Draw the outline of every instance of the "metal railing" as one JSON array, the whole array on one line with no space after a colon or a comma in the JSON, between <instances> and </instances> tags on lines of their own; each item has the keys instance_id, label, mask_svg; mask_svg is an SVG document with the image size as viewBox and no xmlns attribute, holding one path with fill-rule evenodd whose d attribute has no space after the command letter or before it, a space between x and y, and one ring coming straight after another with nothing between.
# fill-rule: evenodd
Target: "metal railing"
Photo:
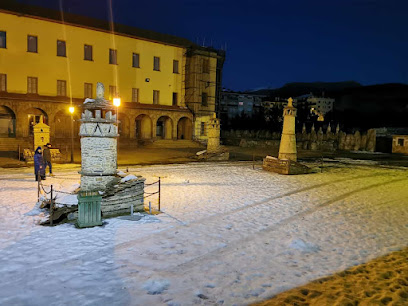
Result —
<instances>
[{"instance_id":1,"label":"metal railing","mask_svg":"<svg viewBox=\"0 0 408 306\"><path fill-rule=\"evenodd\" d=\"M145 184L145 188L148 187L158 184L158 190L154 192L146 192L145 190L144 195L145 193L144 199L145 199L152 196L157 194L158 196L158 200L157 198L158 204L158 210L160 213L161 209L161 179L159 176L158 181L149 184Z\"/></svg>"}]
</instances>

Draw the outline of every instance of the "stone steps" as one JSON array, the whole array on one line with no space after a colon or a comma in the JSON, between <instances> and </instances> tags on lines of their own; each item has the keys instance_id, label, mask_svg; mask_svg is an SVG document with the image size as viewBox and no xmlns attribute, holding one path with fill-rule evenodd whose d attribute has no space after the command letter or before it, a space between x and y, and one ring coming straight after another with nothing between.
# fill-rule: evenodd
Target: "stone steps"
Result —
<instances>
[{"instance_id":1,"label":"stone steps","mask_svg":"<svg viewBox=\"0 0 408 306\"><path fill-rule=\"evenodd\" d=\"M0 151L11 151L18 152L18 148L20 144L20 146L21 152L24 148L28 148L32 149L32 144L31 144L26 141L21 139L11 138L0 138Z\"/></svg>"},{"instance_id":2,"label":"stone steps","mask_svg":"<svg viewBox=\"0 0 408 306\"><path fill-rule=\"evenodd\" d=\"M153 148L176 148L174 149L181 148L203 148L205 147L201 144L197 142L190 140L163 140L159 139L161 140L157 140L150 144L146 145L146 147Z\"/></svg>"}]
</instances>

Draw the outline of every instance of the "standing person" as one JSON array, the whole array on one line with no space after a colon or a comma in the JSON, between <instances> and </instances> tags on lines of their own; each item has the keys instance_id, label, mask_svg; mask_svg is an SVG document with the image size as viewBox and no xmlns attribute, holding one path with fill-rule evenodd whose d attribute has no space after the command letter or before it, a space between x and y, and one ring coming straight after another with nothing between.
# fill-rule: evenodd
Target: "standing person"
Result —
<instances>
[{"instance_id":1,"label":"standing person","mask_svg":"<svg viewBox=\"0 0 408 306\"><path fill-rule=\"evenodd\" d=\"M48 165L49 169L50 176L54 176L52 172L51 154L50 150L51 148L51 144L49 143L47 143L43 151L43 156L45 168L44 171L46 171L46 168Z\"/></svg>"},{"instance_id":2,"label":"standing person","mask_svg":"<svg viewBox=\"0 0 408 306\"><path fill-rule=\"evenodd\" d=\"M37 181L41 179L41 180L45 180L45 167L43 158L42 154L42 150L40 146L36 149L34 156L34 172L36 180Z\"/></svg>"}]
</instances>

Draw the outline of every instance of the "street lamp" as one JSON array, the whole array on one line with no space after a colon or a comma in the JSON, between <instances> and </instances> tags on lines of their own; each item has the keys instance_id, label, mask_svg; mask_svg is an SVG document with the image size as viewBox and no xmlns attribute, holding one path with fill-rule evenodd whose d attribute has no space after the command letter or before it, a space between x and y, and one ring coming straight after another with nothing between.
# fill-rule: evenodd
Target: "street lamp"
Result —
<instances>
[{"instance_id":1,"label":"street lamp","mask_svg":"<svg viewBox=\"0 0 408 306\"><path fill-rule=\"evenodd\" d=\"M121 99L117 97L118 98L114 98L113 101L114 107L115 105L117 110L116 115L116 122L118 130L118 134L119 133L118 118L118 107L119 107L121 103Z\"/></svg>"},{"instance_id":2,"label":"street lamp","mask_svg":"<svg viewBox=\"0 0 408 306\"><path fill-rule=\"evenodd\" d=\"M117 97L113 99L113 103L117 110L116 113L116 122L118 134L119 134L119 130L118 113L118 109L121 103L121 99L118 97ZM119 140L118 138L117 145L117 152L116 165L116 169L118 166L118 161L119 145Z\"/></svg>"},{"instance_id":3,"label":"street lamp","mask_svg":"<svg viewBox=\"0 0 408 306\"><path fill-rule=\"evenodd\" d=\"M75 107L71 106L69 107L69 111L71 115L71 163L75 162L74 161L74 157L73 153L74 149L74 143L73 132L74 134L73 127L73 114L75 110Z\"/></svg>"}]
</instances>

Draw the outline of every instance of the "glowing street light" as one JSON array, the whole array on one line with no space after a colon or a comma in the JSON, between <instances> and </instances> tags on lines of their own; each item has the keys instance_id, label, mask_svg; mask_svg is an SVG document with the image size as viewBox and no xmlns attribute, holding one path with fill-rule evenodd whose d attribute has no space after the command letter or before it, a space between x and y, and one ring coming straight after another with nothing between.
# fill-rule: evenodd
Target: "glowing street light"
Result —
<instances>
[{"instance_id":1,"label":"glowing street light","mask_svg":"<svg viewBox=\"0 0 408 306\"><path fill-rule=\"evenodd\" d=\"M75 107L71 106L69 107L69 111L71 115L71 163L75 162L74 161L74 157L73 153L74 149L74 143L73 132L74 134L73 127L73 114L75 111Z\"/></svg>"},{"instance_id":2,"label":"glowing street light","mask_svg":"<svg viewBox=\"0 0 408 306\"><path fill-rule=\"evenodd\" d=\"M113 101L114 106L119 107L121 103L121 99L119 98L114 98Z\"/></svg>"},{"instance_id":3,"label":"glowing street light","mask_svg":"<svg viewBox=\"0 0 408 306\"><path fill-rule=\"evenodd\" d=\"M114 107L115 105L117 109L116 116L116 122L118 127L118 131L119 131L118 120L118 107L119 107L121 103L121 99L118 97L116 98L114 98L113 101Z\"/></svg>"}]
</instances>

